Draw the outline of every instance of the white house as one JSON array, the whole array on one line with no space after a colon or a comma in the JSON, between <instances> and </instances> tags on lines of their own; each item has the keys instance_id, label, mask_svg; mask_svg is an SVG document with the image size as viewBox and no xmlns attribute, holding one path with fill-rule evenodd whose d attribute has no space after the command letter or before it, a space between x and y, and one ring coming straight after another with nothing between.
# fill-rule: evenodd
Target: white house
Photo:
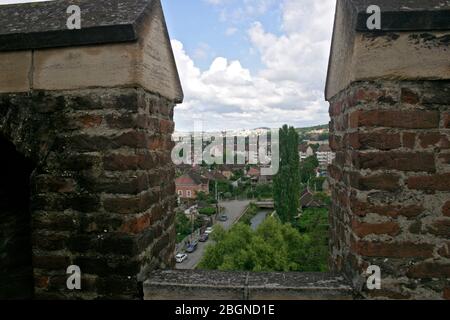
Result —
<instances>
[{"instance_id":1,"label":"white house","mask_svg":"<svg viewBox=\"0 0 450 320\"><path fill-rule=\"evenodd\" d=\"M314 152L311 146L305 145L304 144L299 146L299 154L300 162L304 161L307 158L314 155Z\"/></svg>"},{"instance_id":2,"label":"white house","mask_svg":"<svg viewBox=\"0 0 450 320\"><path fill-rule=\"evenodd\" d=\"M320 145L320 146L316 154L317 158L319 162L319 166L322 168L326 168L333 162L331 161L335 158L335 154L332 151L329 146L329 144L323 144L325 145Z\"/></svg>"}]
</instances>

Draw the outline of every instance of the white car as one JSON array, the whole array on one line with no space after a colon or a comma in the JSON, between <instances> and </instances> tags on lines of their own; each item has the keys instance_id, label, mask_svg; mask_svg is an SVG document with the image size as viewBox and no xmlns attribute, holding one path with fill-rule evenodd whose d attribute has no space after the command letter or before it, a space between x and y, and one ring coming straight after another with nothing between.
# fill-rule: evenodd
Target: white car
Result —
<instances>
[{"instance_id":1,"label":"white car","mask_svg":"<svg viewBox=\"0 0 450 320\"><path fill-rule=\"evenodd\" d=\"M177 263L183 263L186 259L187 261L188 255L186 254L177 254L175 258Z\"/></svg>"},{"instance_id":2,"label":"white car","mask_svg":"<svg viewBox=\"0 0 450 320\"><path fill-rule=\"evenodd\" d=\"M213 228L212 227L208 227L204 233L208 235L209 235L213 232Z\"/></svg>"}]
</instances>

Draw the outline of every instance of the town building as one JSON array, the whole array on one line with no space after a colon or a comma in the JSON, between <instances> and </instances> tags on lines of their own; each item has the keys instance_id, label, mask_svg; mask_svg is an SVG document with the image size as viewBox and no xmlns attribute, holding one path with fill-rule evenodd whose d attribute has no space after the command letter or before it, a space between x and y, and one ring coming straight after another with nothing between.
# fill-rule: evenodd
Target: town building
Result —
<instances>
[{"instance_id":1,"label":"town building","mask_svg":"<svg viewBox=\"0 0 450 320\"><path fill-rule=\"evenodd\" d=\"M319 168L323 170L326 170L328 166L332 164L333 159L335 158L335 154L332 151L329 145L330 144L322 144L324 145L320 145L317 151L316 155L319 162Z\"/></svg>"},{"instance_id":2,"label":"town building","mask_svg":"<svg viewBox=\"0 0 450 320\"><path fill-rule=\"evenodd\" d=\"M195 200L199 192L204 192L205 194L209 194L209 179L206 177L194 171L189 172L184 174L176 179L175 183L176 187L176 192L180 199Z\"/></svg>"},{"instance_id":3,"label":"town building","mask_svg":"<svg viewBox=\"0 0 450 320\"><path fill-rule=\"evenodd\" d=\"M251 178L253 180L259 180L260 174L261 176L260 169L256 167L252 167L248 170L247 175L247 176Z\"/></svg>"},{"instance_id":4,"label":"town building","mask_svg":"<svg viewBox=\"0 0 450 320\"><path fill-rule=\"evenodd\" d=\"M231 167L227 165L223 165L219 167L220 174L221 173L226 179L230 180L233 176L233 171Z\"/></svg>"},{"instance_id":5,"label":"town building","mask_svg":"<svg viewBox=\"0 0 450 320\"><path fill-rule=\"evenodd\" d=\"M300 204L302 209L315 208L322 208L327 206L320 200L314 197L314 193L310 192L306 187L302 192L300 196Z\"/></svg>"},{"instance_id":6,"label":"town building","mask_svg":"<svg viewBox=\"0 0 450 320\"><path fill-rule=\"evenodd\" d=\"M307 158L314 155L314 151L311 146L310 146L307 144L302 144L300 145L299 146L299 158L301 162L305 160Z\"/></svg>"},{"instance_id":7,"label":"town building","mask_svg":"<svg viewBox=\"0 0 450 320\"><path fill-rule=\"evenodd\" d=\"M211 170L204 173L206 174L202 175L208 179L208 180L213 181L224 181L228 179L218 170Z\"/></svg>"}]
</instances>

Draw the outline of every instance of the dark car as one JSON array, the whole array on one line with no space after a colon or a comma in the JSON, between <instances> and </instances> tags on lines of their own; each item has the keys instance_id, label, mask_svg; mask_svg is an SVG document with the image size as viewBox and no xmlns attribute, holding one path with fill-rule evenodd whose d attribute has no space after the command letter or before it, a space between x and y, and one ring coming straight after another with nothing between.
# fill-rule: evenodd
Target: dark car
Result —
<instances>
[{"instance_id":1,"label":"dark car","mask_svg":"<svg viewBox=\"0 0 450 320\"><path fill-rule=\"evenodd\" d=\"M199 243L195 242L191 242L193 243L189 244L186 250L186 252L191 253L193 253L197 248L197 244Z\"/></svg>"},{"instance_id":2,"label":"dark car","mask_svg":"<svg viewBox=\"0 0 450 320\"><path fill-rule=\"evenodd\" d=\"M219 220L223 222L226 222L228 219L229 218L225 215L221 215L223 216L220 216Z\"/></svg>"},{"instance_id":3,"label":"dark car","mask_svg":"<svg viewBox=\"0 0 450 320\"><path fill-rule=\"evenodd\" d=\"M199 240L201 242L205 242L209 239L209 235L205 233L203 234L202 234Z\"/></svg>"}]
</instances>

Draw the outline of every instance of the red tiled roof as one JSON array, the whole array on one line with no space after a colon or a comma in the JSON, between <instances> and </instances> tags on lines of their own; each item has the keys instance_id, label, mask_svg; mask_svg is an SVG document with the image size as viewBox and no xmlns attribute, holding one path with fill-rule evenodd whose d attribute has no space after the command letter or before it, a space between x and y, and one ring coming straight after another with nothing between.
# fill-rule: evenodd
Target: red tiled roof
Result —
<instances>
[{"instance_id":1,"label":"red tiled roof","mask_svg":"<svg viewBox=\"0 0 450 320\"><path fill-rule=\"evenodd\" d=\"M192 171L187 173L176 179L175 183L177 184L175 185L200 185L207 184L208 182L208 178L199 174L195 172Z\"/></svg>"},{"instance_id":2,"label":"red tiled roof","mask_svg":"<svg viewBox=\"0 0 450 320\"><path fill-rule=\"evenodd\" d=\"M257 168L252 167L248 172L248 175L253 176L259 176L260 174L260 170Z\"/></svg>"}]
</instances>

